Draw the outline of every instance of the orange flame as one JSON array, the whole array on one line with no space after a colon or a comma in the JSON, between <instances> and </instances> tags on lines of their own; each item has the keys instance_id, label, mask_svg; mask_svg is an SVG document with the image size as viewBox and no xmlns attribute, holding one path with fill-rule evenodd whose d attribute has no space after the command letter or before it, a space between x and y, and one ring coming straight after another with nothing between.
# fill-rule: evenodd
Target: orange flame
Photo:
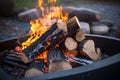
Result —
<instances>
[{"instance_id":1,"label":"orange flame","mask_svg":"<svg viewBox=\"0 0 120 80\"><path fill-rule=\"evenodd\" d=\"M30 31L31 36L32 37L28 38L28 40L22 43L22 50L23 50L29 46L38 39L41 35L47 31L49 27L52 27L50 26L58 20L60 20L64 22L67 22L68 18L68 13L66 13L63 15L62 11L62 7L60 6L56 6L58 7L54 6L54 3L56 3L56 0L48 0L48 2L51 6L48 8L49 7L45 8L42 6L43 2L43 0L38 0L38 6L39 8L42 12L42 14L40 18L35 20L31 20L30 22L31 26L31 30Z\"/></svg>"}]
</instances>

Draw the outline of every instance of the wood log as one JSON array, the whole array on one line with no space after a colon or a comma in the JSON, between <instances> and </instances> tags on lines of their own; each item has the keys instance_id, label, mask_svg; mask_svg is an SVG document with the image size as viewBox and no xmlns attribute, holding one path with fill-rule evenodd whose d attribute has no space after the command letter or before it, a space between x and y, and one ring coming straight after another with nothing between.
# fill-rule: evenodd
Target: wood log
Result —
<instances>
[{"instance_id":1,"label":"wood log","mask_svg":"<svg viewBox=\"0 0 120 80\"><path fill-rule=\"evenodd\" d=\"M23 64L19 64L19 63L8 60L4 59L3 62L9 65L22 68L26 69L30 68L28 67L27 66Z\"/></svg>"},{"instance_id":2,"label":"wood log","mask_svg":"<svg viewBox=\"0 0 120 80\"><path fill-rule=\"evenodd\" d=\"M78 30L80 31L76 32L75 39L79 42L80 42L85 39L85 36L83 30Z\"/></svg>"},{"instance_id":3,"label":"wood log","mask_svg":"<svg viewBox=\"0 0 120 80\"><path fill-rule=\"evenodd\" d=\"M80 26L80 23L77 17L76 16L72 18L67 22L67 31L68 35L74 34L75 32L79 30Z\"/></svg>"},{"instance_id":4,"label":"wood log","mask_svg":"<svg viewBox=\"0 0 120 80\"><path fill-rule=\"evenodd\" d=\"M79 50L81 54L91 59L96 61L97 60L100 58L100 54L96 52L95 48L95 44L93 40L87 40L83 41L80 45L79 43L79 48L82 48Z\"/></svg>"},{"instance_id":5,"label":"wood log","mask_svg":"<svg viewBox=\"0 0 120 80\"><path fill-rule=\"evenodd\" d=\"M25 78L31 77L39 75L44 74L43 72L38 69L34 68L32 68L28 69L25 73Z\"/></svg>"},{"instance_id":6,"label":"wood log","mask_svg":"<svg viewBox=\"0 0 120 80\"><path fill-rule=\"evenodd\" d=\"M88 9L80 8L81 9L76 9L68 15L70 15L70 18L74 16L77 16L79 20L79 21L90 22L88 23L95 22L96 22L102 19L103 17L101 12L100 14L100 12Z\"/></svg>"},{"instance_id":7,"label":"wood log","mask_svg":"<svg viewBox=\"0 0 120 80\"><path fill-rule=\"evenodd\" d=\"M72 67L69 63L64 60L60 61L58 61L56 62L50 63L49 68L49 72L48 70L49 73L62 71L65 70L72 69Z\"/></svg>"},{"instance_id":8,"label":"wood log","mask_svg":"<svg viewBox=\"0 0 120 80\"><path fill-rule=\"evenodd\" d=\"M25 49L23 50L22 59L25 63L27 63L31 61L37 56L46 50L50 50L48 49L55 47L57 43L58 45L61 44L62 44L65 39L67 35L69 34L70 35L75 34L73 33L77 33L76 32L80 27L79 22L77 18L78 17L74 17L70 19L71 20L67 22L67 30L68 34L67 34L65 34L66 32L65 33L62 29L61 31L57 26L57 23L53 24L50 29L45 32L42 36L31 45ZM73 23L75 24L72 24ZM72 25L74 26L71 26Z\"/></svg>"},{"instance_id":9,"label":"wood log","mask_svg":"<svg viewBox=\"0 0 120 80\"><path fill-rule=\"evenodd\" d=\"M42 60L38 60L31 62L30 66L30 70L29 68L25 73L25 78L34 76L42 74L44 74L45 70L44 68L45 64Z\"/></svg>"},{"instance_id":10,"label":"wood log","mask_svg":"<svg viewBox=\"0 0 120 80\"><path fill-rule=\"evenodd\" d=\"M64 42L66 48L69 50L75 50L77 47L77 43L73 38L69 37L68 36L65 40L65 44Z\"/></svg>"}]
</instances>

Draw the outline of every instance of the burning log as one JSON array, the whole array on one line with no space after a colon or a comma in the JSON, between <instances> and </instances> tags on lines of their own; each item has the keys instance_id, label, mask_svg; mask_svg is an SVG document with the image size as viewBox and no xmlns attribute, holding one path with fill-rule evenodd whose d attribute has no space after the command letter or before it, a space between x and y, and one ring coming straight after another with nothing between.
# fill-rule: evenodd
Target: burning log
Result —
<instances>
[{"instance_id":1,"label":"burning log","mask_svg":"<svg viewBox=\"0 0 120 80\"><path fill-rule=\"evenodd\" d=\"M4 59L3 62L7 63L6 64L18 67L26 69L30 68L26 66L27 65L19 64L19 63L8 60Z\"/></svg>"},{"instance_id":2,"label":"burning log","mask_svg":"<svg viewBox=\"0 0 120 80\"><path fill-rule=\"evenodd\" d=\"M67 35L70 35L74 34L80 27L79 21L78 21L77 17L74 17L70 19L67 23L67 33L69 34L65 34L65 33L64 31L59 29L57 23L53 24L49 30L45 32L42 36L31 45L25 49L23 50L22 59L25 63L27 63L34 59L34 58L46 50L48 50L52 47L50 46L55 47L56 43L57 44L63 43L64 40Z\"/></svg>"},{"instance_id":3,"label":"burning log","mask_svg":"<svg viewBox=\"0 0 120 80\"><path fill-rule=\"evenodd\" d=\"M81 54L91 59L96 61L97 60L100 58L100 54L96 52L95 47L94 41L92 40L86 40L84 41L79 44L79 49L81 50L79 50Z\"/></svg>"}]
</instances>

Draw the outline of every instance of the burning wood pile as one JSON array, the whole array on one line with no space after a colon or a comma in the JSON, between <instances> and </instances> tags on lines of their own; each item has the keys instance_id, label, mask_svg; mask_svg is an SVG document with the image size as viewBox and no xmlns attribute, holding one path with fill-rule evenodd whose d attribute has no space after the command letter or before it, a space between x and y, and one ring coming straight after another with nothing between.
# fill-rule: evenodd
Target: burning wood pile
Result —
<instances>
[{"instance_id":1,"label":"burning wood pile","mask_svg":"<svg viewBox=\"0 0 120 80\"><path fill-rule=\"evenodd\" d=\"M3 63L6 63L7 65L14 66L19 70L20 68L20 72L14 72L20 77L22 76L29 77L41 74L54 72L71 69L78 66L84 66L92 63L101 59L102 58L102 54L101 53L100 48L96 48L93 40L90 40L86 39L84 34L83 30L80 29L80 24L77 18L78 17L73 17L65 24L64 22L58 21L55 23L44 33L34 42L29 46L23 50L22 49L20 46L16 46L15 49L16 50L4 51L2 53L2 59Z\"/></svg>"},{"instance_id":2,"label":"burning wood pile","mask_svg":"<svg viewBox=\"0 0 120 80\"><path fill-rule=\"evenodd\" d=\"M40 18L36 20L33 20L29 23L33 26L31 26L30 34L31 34L27 41L20 43L17 47L16 45L14 50L6 51L1 52L1 64L7 63L5 64L7 65L2 65L3 68L13 76L13 74L16 80L16 77L18 78L29 77L46 73L56 72L59 71L71 69L78 66L84 66L92 63L101 59L102 59L102 56L100 48L96 48L93 40L89 40L85 38L84 32L81 28L81 25L77 17L75 16L71 18L68 21L67 15L68 17L67 12L64 16L61 11L63 9L60 7L56 7L52 4L57 0L49 0L49 4L52 6L48 9L50 12L46 12L47 14L46 16L43 12L42 15L44 15ZM44 10L41 4L42 4L42 0L39 0L40 4L39 3L39 8L44 11ZM55 12L54 13L54 9L61 12L59 14ZM15 72L13 71L14 69L15 71Z\"/></svg>"}]
</instances>

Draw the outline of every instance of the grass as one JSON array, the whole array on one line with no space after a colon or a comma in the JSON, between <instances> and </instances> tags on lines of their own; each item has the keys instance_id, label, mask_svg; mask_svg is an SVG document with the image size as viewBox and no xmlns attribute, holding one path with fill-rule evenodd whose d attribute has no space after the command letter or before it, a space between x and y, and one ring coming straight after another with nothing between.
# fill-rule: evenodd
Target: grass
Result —
<instances>
[{"instance_id":1,"label":"grass","mask_svg":"<svg viewBox=\"0 0 120 80\"><path fill-rule=\"evenodd\" d=\"M57 0L57 5L70 6L74 6L82 4L114 4L112 3L116 4L117 3L118 5L118 2L111 0L106 1L102 0L98 1L99 0L69 0L72 2L68 2L64 0ZM37 0L16 0L17 5L17 9L30 8L37 7ZM48 0L43 0L46 5L47 1Z\"/></svg>"},{"instance_id":2,"label":"grass","mask_svg":"<svg viewBox=\"0 0 120 80\"><path fill-rule=\"evenodd\" d=\"M16 3L17 9L30 8L36 7L37 3L37 0L16 0Z\"/></svg>"}]
</instances>

